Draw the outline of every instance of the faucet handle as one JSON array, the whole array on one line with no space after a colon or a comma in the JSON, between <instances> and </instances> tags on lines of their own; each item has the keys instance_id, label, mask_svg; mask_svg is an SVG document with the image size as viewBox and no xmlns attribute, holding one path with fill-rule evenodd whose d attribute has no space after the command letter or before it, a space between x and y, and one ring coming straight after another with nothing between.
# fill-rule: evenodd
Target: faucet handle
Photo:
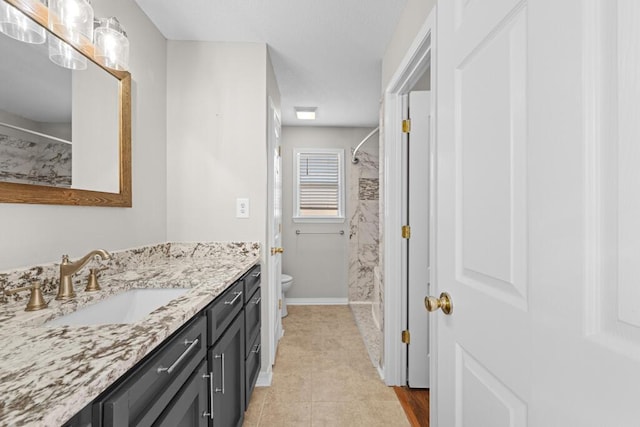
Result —
<instances>
[{"instance_id":1,"label":"faucet handle","mask_svg":"<svg viewBox=\"0 0 640 427\"><path fill-rule=\"evenodd\" d=\"M66 255L62 255L62 264L68 264L69 262L69 255L65 254Z\"/></svg>"},{"instance_id":2,"label":"faucet handle","mask_svg":"<svg viewBox=\"0 0 640 427\"><path fill-rule=\"evenodd\" d=\"M48 307L48 303L44 299L41 288L41 284L40 281L33 281L32 284L30 298L24 311L35 311L43 309Z\"/></svg>"},{"instance_id":3,"label":"faucet handle","mask_svg":"<svg viewBox=\"0 0 640 427\"><path fill-rule=\"evenodd\" d=\"M48 304L44 299L41 289L41 285L40 281L34 280L31 285L13 289L8 291L5 291L5 295L12 295L18 292L26 290L30 290L31 292L29 300L25 309L25 311L36 311L42 309L47 308Z\"/></svg>"},{"instance_id":4,"label":"faucet handle","mask_svg":"<svg viewBox=\"0 0 640 427\"><path fill-rule=\"evenodd\" d=\"M98 291L102 289L99 285L97 276L97 272L105 269L103 268L99 269L95 268L90 268L89 270L90 272L88 276L87 284L85 288L85 292L89 292Z\"/></svg>"}]
</instances>

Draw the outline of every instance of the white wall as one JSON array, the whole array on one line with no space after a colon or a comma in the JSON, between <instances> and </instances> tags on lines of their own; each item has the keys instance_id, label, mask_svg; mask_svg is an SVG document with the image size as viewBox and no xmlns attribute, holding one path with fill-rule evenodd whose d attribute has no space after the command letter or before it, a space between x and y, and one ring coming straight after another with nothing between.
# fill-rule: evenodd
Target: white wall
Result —
<instances>
[{"instance_id":1,"label":"white wall","mask_svg":"<svg viewBox=\"0 0 640 427\"><path fill-rule=\"evenodd\" d=\"M382 90L384 91L407 51L417 34L419 30L424 24L431 11L436 4L436 0L408 0L404 10L398 22L396 29L386 50L382 63Z\"/></svg>"},{"instance_id":2,"label":"white wall","mask_svg":"<svg viewBox=\"0 0 640 427\"><path fill-rule=\"evenodd\" d=\"M15 126L63 139L70 142L72 138L72 132L71 123L49 123L34 121L15 114L2 109L0 109L0 124L6 124ZM9 135L8 127L1 126L0 131L8 135ZM34 135L34 137L39 141L40 139Z\"/></svg>"},{"instance_id":3,"label":"white wall","mask_svg":"<svg viewBox=\"0 0 640 427\"><path fill-rule=\"evenodd\" d=\"M266 45L261 43L237 43L169 41L167 67L168 84L167 97L167 177L168 181L167 234L169 240L194 241L210 240L227 241L258 241L263 243L263 260L267 260L267 132L268 100L270 96L279 114L280 94ZM265 303L273 300L268 263L263 263L262 288L262 314L263 324L261 340L263 346L261 371L268 376L271 371L270 357L274 343L270 340L268 331L273 329L274 308ZM236 218L236 198L249 198L250 217L246 219Z\"/></svg>"},{"instance_id":4,"label":"white wall","mask_svg":"<svg viewBox=\"0 0 640 427\"><path fill-rule=\"evenodd\" d=\"M266 234L266 135L267 49L264 43L239 43L168 41L167 175L168 183L167 234L169 240L198 241L204 240L235 241L264 241ZM235 212L237 198L250 198L250 219L238 219Z\"/></svg>"},{"instance_id":5,"label":"white wall","mask_svg":"<svg viewBox=\"0 0 640 427\"><path fill-rule=\"evenodd\" d=\"M132 0L94 0L92 4L97 16L116 16L126 28L131 43L132 115L133 208L111 208L12 204L0 203L0 270L10 269L57 261L65 253L75 257L98 247L110 250L123 249L166 240L166 157L165 148L166 132L164 124L166 117L166 42L164 38Z\"/></svg>"},{"instance_id":6,"label":"white wall","mask_svg":"<svg viewBox=\"0 0 640 427\"><path fill-rule=\"evenodd\" d=\"M89 61L87 69L79 71L73 71L72 78L73 105L72 122L72 140L73 144L72 159L72 188L117 193L119 189L119 132L118 128L119 118L119 98L118 93L119 81Z\"/></svg>"},{"instance_id":7,"label":"white wall","mask_svg":"<svg viewBox=\"0 0 640 427\"><path fill-rule=\"evenodd\" d=\"M292 219L293 211L293 148L343 148L345 152L345 178L351 177L351 147L355 147L372 129L368 128L306 127L283 127L282 133L283 153L283 246L285 250L283 257L283 272L294 276L294 286L287 294L287 298L340 298L347 299L347 278L349 251L349 229L348 218L344 223L334 224L322 224L294 223ZM295 235L296 228L306 232L331 232L346 231L343 236L335 234L319 235ZM346 203L349 203L349 186L347 182ZM375 138L367 143L375 144ZM350 211L348 205L346 211Z\"/></svg>"}]
</instances>

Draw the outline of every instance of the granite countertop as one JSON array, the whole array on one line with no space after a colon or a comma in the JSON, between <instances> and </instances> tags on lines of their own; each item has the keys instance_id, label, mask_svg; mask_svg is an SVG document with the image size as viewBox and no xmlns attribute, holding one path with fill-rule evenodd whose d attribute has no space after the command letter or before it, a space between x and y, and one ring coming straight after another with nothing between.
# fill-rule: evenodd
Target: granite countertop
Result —
<instances>
[{"instance_id":1,"label":"granite countertop","mask_svg":"<svg viewBox=\"0 0 640 427\"><path fill-rule=\"evenodd\" d=\"M103 290L92 293L82 292L83 284L75 284L77 298L71 301L55 301L50 288L44 299L52 298L47 309L30 313L24 312L26 299L11 300L0 305L0 426L50 426L61 425L82 409L164 340L212 301L259 260L260 249L257 243L230 243L222 244L162 244L162 255L132 257L118 256L112 273L104 270L99 280ZM66 326L50 327L43 325L46 321L126 290L146 287L191 288L187 293L155 311L137 323L88 326ZM42 272L41 268L22 272L14 276L31 279ZM6 289L8 274L1 275ZM85 268L77 276L86 277ZM150 252L138 250L138 254Z\"/></svg>"}]
</instances>

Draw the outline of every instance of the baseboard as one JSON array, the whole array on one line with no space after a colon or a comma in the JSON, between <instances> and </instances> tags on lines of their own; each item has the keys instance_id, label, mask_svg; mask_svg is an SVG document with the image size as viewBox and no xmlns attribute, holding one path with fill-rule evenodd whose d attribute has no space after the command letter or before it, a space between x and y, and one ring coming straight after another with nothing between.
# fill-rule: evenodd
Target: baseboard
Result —
<instances>
[{"instance_id":1,"label":"baseboard","mask_svg":"<svg viewBox=\"0 0 640 427\"><path fill-rule=\"evenodd\" d=\"M273 377L273 372L271 371L269 372L260 372L258 378L256 382L256 387L267 387L271 386Z\"/></svg>"},{"instance_id":2,"label":"baseboard","mask_svg":"<svg viewBox=\"0 0 640 427\"><path fill-rule=\"evenodd\" d=\"M348 298L286 298L286 304L289 305L348 305Z\"/></svg>"},{"instance_id":3,"label":"baseboard","mask_svg":"<svg viewBox=\"0 0 640 427\"><path fill-rule=\"evenodd\" d=\"M378 372L381 380L384 382L384 369L378 365L379 366L376 366ZM259 379L258 380L259 382Z\"/></svg>"},{"instance_id":4,"label":"baseboard","mask_svg":"<svg viewBox=\"0 0 640 427\"><path fill-rule=\"evenodd\" d=\"M374 302L368 301L349 301L349 305L372 305L373 303Z\"/></svg>"}]
</instances>

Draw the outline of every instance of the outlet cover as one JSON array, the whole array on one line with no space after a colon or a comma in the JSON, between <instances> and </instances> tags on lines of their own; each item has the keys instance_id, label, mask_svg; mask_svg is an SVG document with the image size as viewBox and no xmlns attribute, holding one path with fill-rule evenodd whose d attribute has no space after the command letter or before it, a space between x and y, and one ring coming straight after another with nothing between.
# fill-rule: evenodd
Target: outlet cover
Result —
<instances>
[{"instance_id":1,"label":"outlet cover","mask_svg":"<svg viewBox=\"0 0 640 427\"><path fill-rule=\"evenodd\" d=\"M247 198L237 198L236 209L236 217L239 218L249 218L249 199Z\"/></svg>"}]
</instances>

